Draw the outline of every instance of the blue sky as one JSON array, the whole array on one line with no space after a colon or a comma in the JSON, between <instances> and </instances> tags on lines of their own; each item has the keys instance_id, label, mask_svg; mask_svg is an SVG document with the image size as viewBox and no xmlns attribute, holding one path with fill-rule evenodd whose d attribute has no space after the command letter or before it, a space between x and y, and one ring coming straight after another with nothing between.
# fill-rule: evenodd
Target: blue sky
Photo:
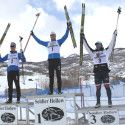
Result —
<instances>
[{"instance_id":1,"label":"blue sky","mask_svg":"<svg viewBox=\"0 0 125 125\"><path fill-rule=\"evenodd\" d=\"M55 1L51 0L30 0L29 3L30 5L36 8L41 8L49 14L53 14L52 15L58 16L58 18L64 19L64 13L62 11L58 11L56 6ZM75 0L73 4L71 10L72 8L72 13L75 14L73 13L78 14L80 12L79 9L81 5L81 3L96 3L102 6L104 6L102 5L108 6L110 7L119 5L123 3L125 1L121 0L78 0L80 1L76 0ZM90 10L91 12L91 8L89 8Z\"/></svg>"},{"instance_id":2,"label":"blue sky","mask_svg":"<svg viewBox=\"0 0 125 125\"><path fill-rule=\"evenodd\" d=\"M86 5L85 29L85 34L88 41L91 47L95 48L94 43L99 40L103 42L104 46L106 48L111 40L112 34L115 29L116 22L117 16L117 10L120 5L122 8L122 12L119 19L118 33L116 47L125 47L125 40L124 36L125 30L125 13L124 5L125 7L125 1L123 0L13 0L13 4L11 0L0 0L0 9L1 7L0 16L0 34L1 36L8 22L10 22L11 26L7 35L1 48L1 55L3 56L8 53L10 48L9 47L10 42L13 41L17 43L17 50L19 51L20 50L19 41L19 36L20 34L23 38L23 47L24 47L34 23L35 19L36 19L35 14L39 12L41 13L41 14L35 27L34 32L39 38L46 41L50 40L49 35L51 31L55 31L57 34L57 38L60 38L65 33L66 27L66 21L64 13L64 5L68 5L67 6L72 23L75 35L77 41L78 47L74 49L71 41L70 34L69 36L65 43L62 45L61 50L61 56L66 57L70 55L75 53L79 54L79 36L81 16L81 3L85 3ZM34 62L40 61L47 60L48 55L47 50L45 47L41 46L35 42L33 38L31 38L25 53L26 56L28 61L36 61ZM84 53L87 53L85 49L84 47Z\"/></svg>"},{"instance_id":3,"label":"blue sky","mask_svg":"<svg viewBox=\"0 0 125 125\"><path fill-rule=\"evenodd\" d=\"M57 17L62 19L63 15L63 13L62 13L58 11L57 11L55 3L51 0L41 0L43 1L39 0L33 0L29 1L30 5L36 8L41 8L47 13L55 16L59 16Z\"/></svg>"}]
</instances>

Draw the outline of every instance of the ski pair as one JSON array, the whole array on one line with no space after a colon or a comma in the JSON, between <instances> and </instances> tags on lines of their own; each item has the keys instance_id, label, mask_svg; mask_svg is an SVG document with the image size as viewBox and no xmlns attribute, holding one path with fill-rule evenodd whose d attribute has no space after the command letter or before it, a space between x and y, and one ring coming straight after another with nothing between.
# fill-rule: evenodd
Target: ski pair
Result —
<instances>
[{"instance_id":1,"label":"ski pair","mask_svg":"<svg viewBox=\"0 0 125 125\"><path fill-rule=\"evenodd\" d=\"M84 34L84 27L85 13L85 4L82 3L82 11L81 22L80 35L80 63L79 61L80 65L82 65L83 59L83 41L82 34ZM74 34L71 21L70 19L66 5L64 7L66 19L68 24L69 22L70 24L69 29L72 41L74 49L76 46L77 48L77 46Z\"/></svg>"}]
</instances>

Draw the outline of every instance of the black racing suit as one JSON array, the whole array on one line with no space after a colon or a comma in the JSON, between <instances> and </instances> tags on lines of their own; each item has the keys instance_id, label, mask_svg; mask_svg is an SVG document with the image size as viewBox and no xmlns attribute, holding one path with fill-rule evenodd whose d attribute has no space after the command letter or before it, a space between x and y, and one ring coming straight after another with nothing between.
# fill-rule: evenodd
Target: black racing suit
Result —
<instances>
[{"instance_id":1,"label":"black racing suit","mask_svg":"<svg viewBox=\"0 0 125 125\"><path fill-rule=\"evenodd\" d=\"M20 101L21 92L20 90L19 75L19 60L23 61L24 63L26 60L23 53L18 53L15 51L9 51L11 52L2 58L1 57L0 55L0 62L8 61L7 73L8 87L8 95L9 101L12 101L13 85L13 80L15 83L17 95L17 101Z\"/></svg>"},{"instance_id":2,"label":"black racing suit","mask_svg":"<svg viewBox=\"0 0 125 125\"><path fill-rule=\"evenodd\" d=\"M20 90L19 77L19 71L11 71L7 73L8 87L8 96L10 101L12 101L13 85L13 80L14 82L16 87L17 97L17 101L20 101L21 91Z\"/></svg>"},{"instance_id":3,"label":"black racing suit","mask_svg":"<svg viewBox=\"0 0 125 125\"><path fill-rule=\"evenodd\" d=\"M61 91L62 84L61 77L61 59L50 59L48 60L49 66L49 74L50 82L49 86L50 88L50 92L53 93L53 89L54 79L54 71L56 71L57 80L58 90L59 94Z\"/></svg>"}]
</instances>

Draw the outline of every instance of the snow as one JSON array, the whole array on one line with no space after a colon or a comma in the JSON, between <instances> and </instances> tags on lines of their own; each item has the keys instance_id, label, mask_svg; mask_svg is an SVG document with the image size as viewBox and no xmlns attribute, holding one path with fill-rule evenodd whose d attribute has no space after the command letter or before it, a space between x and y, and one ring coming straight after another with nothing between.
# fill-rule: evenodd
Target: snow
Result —
<instances>
[{"instance_id":1,"label":"snow","mask_svg":"<svg viewBox=\"0 0 125 125\"><path fill-rule=\"evenodd\" d=\"M41 77L41 79L46 79L46 77L47 76L43 75L38 76L40 75L36 75L34 76L24 76L25 82L25 84L23 84L23 78L21 75L20 80L20 85L21 89L27 89L36 88L36 83L38 85L38 82L41 82L39 81ZM7 80L7 76L0 76L0 93L3 93L4 91L8 86ZM42 88L40 86L37 86L37 88ZM15 86L13 83L14 87L15 89Z\"/></svg>"},{"instance_id":2,"label":"snow","mask_svg":"<svg viewBox=\"0 0 125 125\"><path fill-rule=\"evenodd\" d=\"M84 98L84 103L86 107L94 106L96 102L96 95L95 97L96 92L94 83L93 78L93 76L90 80L82 83L82 92L83 92L85 97ZM113 105L124 104L125 104L125 83L121 82L119 83L121 84L113 85L111 87L112 93L112 97ZM36 76L25 76L25 86L22 82L22 77L20 78L21 80L21 89L37 88L36 87L36 86L38 83L39 82L38 79L40 76L35 75ZM67 116L68 120L74 122L73 120L75 117L74 112L74 108L73 99L69 98L68 98L66 102L67 112ZM2 76L1 78L0 76L0 95L3 95L5 90L8 86L7 85L7 80L6 76ZM101 105L107 105L107 97L105 89L103 85L102 84L101 95ZM78 87L74 87L72 88L68 89L63 89L63 93L80 93L80 89ZM80 107L81 103L81 97L78 97L77 99L77 103ZM119 114L121 118L125 118L125 112L120 112ZM25 109L22 110L23 114L23 119L25 119L26 118ZM33 119L34 119L34 114L33 116L30 112L30 118ZM46 77L47 76L41 76L44 80ZM31 108L32 111L35 111L33 110L35 109ZM32 79L30 82L29 79ZM5 101L5 99L1 100L4 101ZM38 88L40 88L39 85ZM22 98L21 100L23 100ZM19 113L18 115L20 115Z\"/></svg>"}]
</instances>

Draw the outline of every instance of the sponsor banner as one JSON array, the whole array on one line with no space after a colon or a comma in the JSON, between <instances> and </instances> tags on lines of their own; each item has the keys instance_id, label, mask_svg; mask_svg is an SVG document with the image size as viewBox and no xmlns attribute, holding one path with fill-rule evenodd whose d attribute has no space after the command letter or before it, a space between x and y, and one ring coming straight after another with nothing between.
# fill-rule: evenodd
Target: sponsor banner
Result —
<instances>
[{"instance_id":1,"label":"sponsor banner","mask_svg":"<svg viewBox=\"0 0 125 125\"><path fill-rule=\"evenodd\" d=\"M35 118L35 125L66 125L66 102L64 97L48 97L46 98L37 98L34 100L34 104Z\"/></svg>"},{"instance_id":2,"label":"sponsor banner","mask_svg":"<svg viewBox=\"0 0 125 125\"><path fill-rule=\"evenodd\" d=\"M17 118L18 120L17 115L17 107L12 105L2 105L4 106L0 106L0 125L17 125Z\"/></svg>"},{"instance_id":3,"label":"sponsor banner","mask_svg":"<svg viewBox=\"0 0 125 125\"><path fill-rule=\"evenodd\" d=\"M88 112L89 116L89 125L119 125L119 117L117 109L110 109L108 110L98 110L90 111Z\"/></svg>"}]
</instances>

